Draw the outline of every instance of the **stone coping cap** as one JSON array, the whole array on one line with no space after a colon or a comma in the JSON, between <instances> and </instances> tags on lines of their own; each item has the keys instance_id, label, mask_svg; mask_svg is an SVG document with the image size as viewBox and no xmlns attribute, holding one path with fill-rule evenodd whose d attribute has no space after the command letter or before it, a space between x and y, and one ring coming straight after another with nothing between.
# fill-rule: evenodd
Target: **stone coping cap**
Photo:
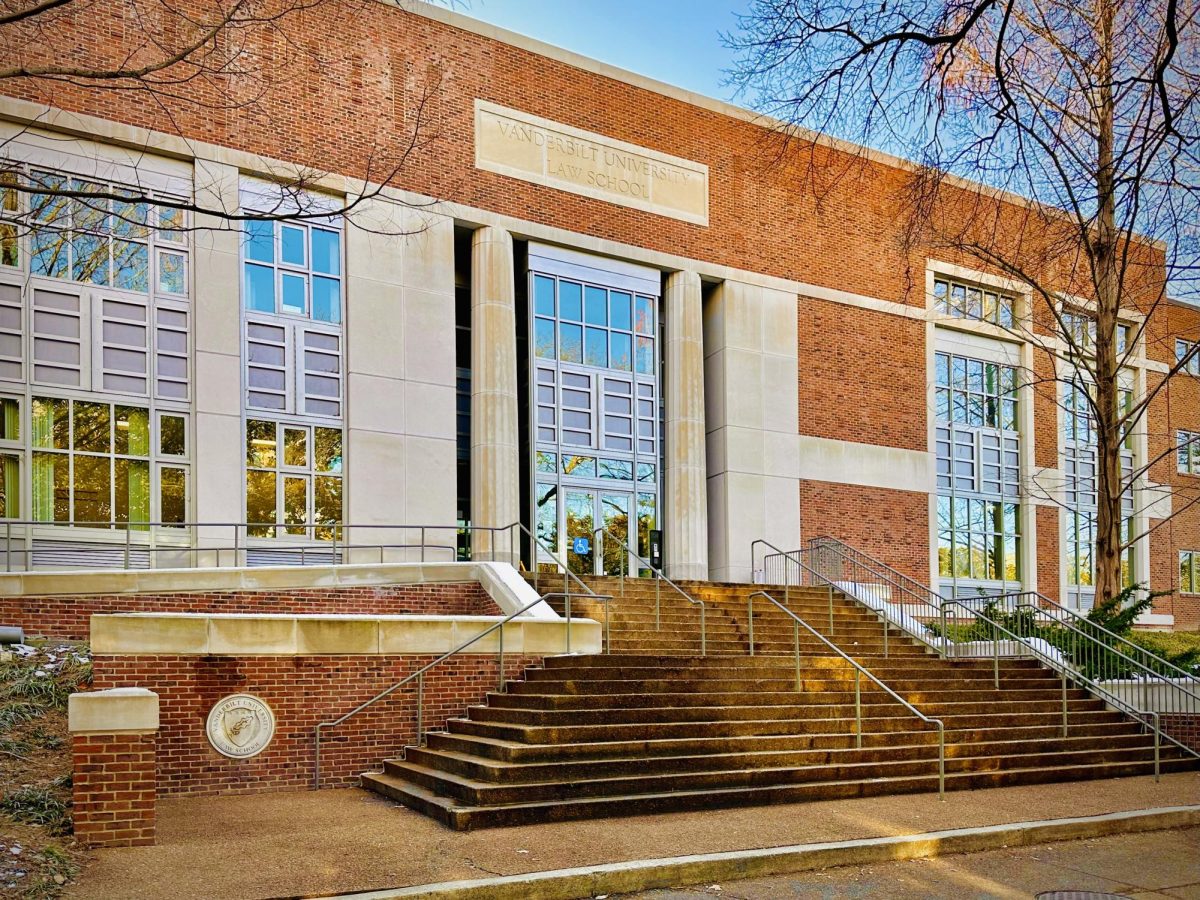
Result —
<instances>
[{"instance_id":1,"label":"stone coping cap","mask_svg":"<svg viewBox=\"0 0 1200 900\"><path fill-rule=\"evenodd\" d=\"M98 691L71 694L68 699L68 728L72 734L152 733L159 728L159 696L146 688L125 687Z\"/></svg>"},{"instance_id":2,"label":"stone coping cap","mask_svg":"<svg viewBox=\"0 0 1200 900\"><path fill-rule=\"evenodd\" d=\"M440 655L457 648L504 620L502 616L486 616L286 614L118 613L91 616L90 643L95 655L297 656L312 655ZM491 631L463 650L467 654L496 654L500 649L502 631L504 651L516 654L549 655L567 652L568 624L564 618L544 619L521 616ZM571 651L593 653L602 650L602 627L597 621L572 618L569 629Z\"/></svg>"}]
</instances>

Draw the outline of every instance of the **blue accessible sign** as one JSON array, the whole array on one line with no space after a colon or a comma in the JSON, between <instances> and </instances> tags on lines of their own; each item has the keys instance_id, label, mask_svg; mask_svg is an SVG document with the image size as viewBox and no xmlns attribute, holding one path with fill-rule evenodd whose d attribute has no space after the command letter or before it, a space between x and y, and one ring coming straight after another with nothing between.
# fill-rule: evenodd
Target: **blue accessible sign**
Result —
<instances>
[{"instance_id":1,"label":"blue accessible sign","mask_svg":"<svg viewBox=\"0 0 1200 900\"><path fill-rule=\"evenodd\" d=\"M573 539L572 550L576 555L586 555L590 550L590 542L588 538L584 537L577 537Z\"/></svg>"}]
</instances>

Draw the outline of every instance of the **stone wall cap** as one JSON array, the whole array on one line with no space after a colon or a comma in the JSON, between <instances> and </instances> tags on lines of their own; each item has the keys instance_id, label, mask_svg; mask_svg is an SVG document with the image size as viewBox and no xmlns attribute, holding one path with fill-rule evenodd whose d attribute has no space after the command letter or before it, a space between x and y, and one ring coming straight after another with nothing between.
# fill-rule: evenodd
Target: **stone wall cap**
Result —
<instances>
[{"instance_id":1,"label":"stone wall cap","mask_svg":"<svg viewBox=\"0 0 1200 900\"><path fill-rule=\"evenodd\" d=\"M68 728L72 734L151 733L159 729L159 697L155 692L139 687L123 687L97 691L71 694L68 699Z\"/></svg>"}]
</instances>

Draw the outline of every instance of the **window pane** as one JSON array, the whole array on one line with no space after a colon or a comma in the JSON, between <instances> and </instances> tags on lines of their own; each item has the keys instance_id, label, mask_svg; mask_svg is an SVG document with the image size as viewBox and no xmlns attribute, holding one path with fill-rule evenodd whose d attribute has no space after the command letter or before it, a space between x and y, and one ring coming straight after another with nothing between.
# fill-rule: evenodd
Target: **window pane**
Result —
<instances>
[{"instance_id":1,"label":"window pane","mask_svg":"<svg viewBox=\"0 0 1200 900\"><path fill-rule=\"evenodd\" d=\"M305 315L307 307L307 285L305 276L284 272L281 276L281 293L282 311L300 315Z\"/></svg>"},{"instance_id":2,"label":"window pane","mask_svg":"<svg viewBox=\"0 0 1200 900\"><path fill-rule=\"evenodd\" d=\"M585 361L588 366L607 367L607 333L604 329L588 327L586 331L586 352Z\"/></svg>"},{"instance_id":3,"label":"window pane","mask_svg":"<svg viewBox=\"0 0 1200 900\"><path fill-rule=\"evenodd\" d=\"M557 471L557 454L551 452L541 451L537 451L536 456L536 471L543 473L555 474Z\"/></svg>"},{"instance_id":4,"label":"window pane","mask_svg":"<svg viewBox=\"0 0 1200 900\"><path fill-rule=\"evenodd\" d=\"M149 463L144 460L114 459L115 493L115 521L135 523L132 527L137 528L139 523L146 523L150 521L150 478Z\"/></svg>"},{"instance_id":5,"label":"window pane","mask_svg":"<svg viewBox=\"0 0 1200 900\"><path fill-rule=\"evenodd\" d=\"M340 429L323 428L317 426L314 430L314 466L317 472L341 473L343 468L342 439L342 433Z\"/></svg>"},{"instance_id":6,"label":"window pane","mask_svg":"<svg viewBox=\"0 0 1200 900\"><path fill-rule=\"evenodd\" d=\"M314 276L312 285L313 299L312 317L317 320L332 323L338 323L341 319L340 313L341 309L340 283L337 279L318 276Z\"/></svg>"},{"instance_id":7,"label":"window pane","mask_svg":"<svg viewBox=\"0 0 1200 900\"><path fill-rule=\"evenodd\" d=\"M569 362L582 362L582 326L564 323L560 323L560 356L562 360Z\"/></svg>"},{"instance_id":8,"label":"window pane","mask_svg":"<svg viewBox=\"0 0 1200 900\"><path fill-rule=\"evenodd\" d=\"M654 307L654 299L639 295L636 299L636 329L639 333L653 335L655 330L655 322L653 313Z\"/></svg>"},{"instance_id":9,"label":"window pane","mask_svg":"<svg viewBox=\"0 0 1200 900\"><path fill-rule=\"evenodd\" d=\"M186 276L186 256L182 254L168 251L158 251L158 291L165 293L183 295L187 293Z\"/></svg>"},{"instance_id":10,"label":"window pane","mask_svg":"<svg viewBox=\"0 0 1200 900\"><path fill-rule=\"evenodd\" d=\"M555 348L554 323L551 319L537 318L535 322L535 354L541 358L553 359L555 355Z\"/></svg>"},{"instance_id":11,"label":"window pane","mask_svg":"<svg viewBox=\"0 0 1200 900\"><path fill-rule=\"evenodd\" d=\"M284 464L288 466L301 467L307 467L307 429L284 428Z\"/></svg>"},{"instance_id":12,"label":"window pane","mask_svg":"<svg viewBox=\"0 0 1200 900\"><path fill-rule=\"evenodd\" d=\"M554 285L554 279L545 276L537 275L534 279L535 310L538 315L551 317L555 316Z\"/></svg>"},{"instance_id":13,"label":"window pane","mask_svg":"<svg viewBox=\"0 0 1200 900\"><path fill-rule=\"evenodd\" d=\"M111 521L111 487L110 458L81 455L75 455L73 489L74 487L73 517L74 523L107 523Z\"/></svg>"},{"instance_id":14,"label":"window pane","mask_svg":"<svg viewBox=\"0 0 1200 900\"><path fill-rule=\"evenodd\" d=\"M339 477L317 476L315 480L314 511L315 522L322 524L342 523L342 481ZM316 535L318 539L330 539L332 534L330 529L318 529Z\"/></svg>"},{"instance_id":15,"label":"window pane","mask_svg":"<svg viewBox=\"0 0 1200 900\"><path fill-rule=\"evenodd\" d=\"M272 472L248 470L246 474L247 499L246 514L248 523L258 523L248 528L249 536L266 537L275 537L275 530L263 525L276 523L276 474Z\"/></svg>"},{"instance_id":16,"label":"window pane","mask_svg":"<svg viewBox=\"0 0 1200 900\"><path fill-rule=\"evenodd\" d=\"M16 226L9 223L0 223L0 266L20 266L20 246Z\"/></svg>"},{"instance_id":17,"label":"window pane","mask_svg":"<svg viewBox=\"0 0 1200 900\"><path fill-rule=\"evenodd\" d=\"M73 449L81 451L100 452L107 453L111 451L110 407L106 404L100 404L76 401L73 405Z\"/></svg>"},{"instance_id":18,"label":"window pane","mask_svg":"<svg viewBox=\"0 0 1200 900\"><path fill-rule=\"evenodd\" d=\"M133 291L144 292L148 290L149 274L148 276L149 262L148 247L143 244L117 240L113 244L113 261L115 277L114 283L117 288Z\"/></svg>"},{"instance_id":19,"label":"window pane","mask_svg":"<svg viewBox=\"0 0 1200 900\"><path fill-rule=\"evenodd\" d=\"M56 278L65 278L67 273L68 255L66 233L50 229L35 229L32 236L31 253L31 269L33 274Z\"/></svg>"},{"instance_id":20,"label":"window pane","mask_svg":"<svg viewBox=\"0 0 1200 900\"><path fill-rule=\"evenodd\" d=\"M142 408L116 406L115 453L146 457L150 455L150 440L149 411Z\"/></svg>"},{"instance_id":21,"label":"window pane","mask_svg":"<svg viewBox=\"0 0 1200 900\"><path fill-rule=\"evenodd\" d=\"M20 491L20 457L13 455L1 455L0 460L0 518L13 519L21 518Z\"/></svg>"},{"instance_id":22,"label":"window pane","mask_svg":"<svg viewBox=\"0 0 1200 900\"><path fill-rule=\"evenodd\" d=\"M578 322L582 320L582 288L580 284L567 281L559 281L559 314L561 319Z\"/></svg>"},{"instance_id":23,"label":"window pane","mask_svg":"<svg viewBox=\"0 0 1200 900\"><path fill-rule=\"evenodd\" d=\"M611 368L627 371L632 371L631 345L632 341L631 335L612 331L610 349Z\"/></svg>"},{"instance_id":24,"label":"window pane","mask_svg":"<svg viewBox=\"0 0 1200 900\"><path fill-rule=\"evenodd\" d=\"M186 521L186 474L184 469L164 467L159 470L160 488L160 521L167 523L182 523Z\"/></svg>"},{"instance_id":25,"label":"window pane","mask_svg":"<svg viewBox=\"0 0 1200 900\"><path fill-rule=\"evenodd\" d=\"M51 522L67 522L70 518L69 498L70 490L69 458L67 454L35 452L33 456L32 487L33 503L32 516L36 521Z\"/></svg>"},{"instance_id":26,"label":"window pane","mask_svg":"<svg viewBox=\"0 0 1200 900\"><path fill-rule=\"evenodd\" d=\"M245 245L245 259L271 263L274 262L274 223L270 221L259 221L247 221L245 231L246 236Z\"/></svg>"},{"instance_id":27,"label":"window pane","mask_svg":"<svg viewBox=\"0 0 1200 900\"><path fill-rule=\"evenodd\" d=\"M69 449L69 423L68 416L69 404L67 400L54 398L33 398L31 412L31 423L33 446L38 447L58 449Z\"/></svg>"},{"instance_id":28,"label":"window pane","mask_svg":"<svg viewBox=\"0 0 1200 900\"><path fill-rule=\"evenodd\" d=\"M341 271L340 244L340 232L315 228L311 230L312 253L312 269L316 272L340 277Z\"/></svg>"},{"instance_id":29,"label":"window pane","mask_svg":"<svg viewBox=\"0 0 1200 900\"><path fill-rule=\"evenodd\" d=\"M86 234L76 234L71 242L72 270L72 279L101 286L110 284L109 259L109 241L105 236Z\"/></svg>"},{"instance_id":30,"label":"window pane","mask_svg":"<svg viewBox=\"0 0 1200 900\"><path fill-rule=\"evenodd\" d=\"M16 441L20 439L20 400L13 398L0 398L0 440Z\"/></svg>"},{"instance_id":31,"label":"window pane","mask_svg":"<svg viewBox=\"0 0 1200 900\"><path fill-rule=\"evenodd\" d=\"M653 375L655 370L654 359L654 342L652 338L637 336L637 370L640 374Z\"/></svg>"},{"instance_id":32,"label":"window pane","mask_svg":"<svg viewBox=\"0 0 1200 900\"><path fill-rule=\"evenodd\" d=\"M303 536L308 535L309 529L303 526L307 523L308 495L308 479L303 477L284 477L284 522L290 526L286 530L288 534Z\"/></svg>"},{"instance_id":33,"label":"window pane","mask_svg":"<svg viewBox=\"0 0 1200 900\"><path fill-rule=\"evenodd\" d=\"M247 309L252 310L271 313L275 312L275 283L274 272L273 268L257 265L247 264L245 272L245 305Z\"/></svg>"},{"instance_id":34,"label":"window pane","mask_svg":"<svg viewBox=\"0 0 1200 900\"><path fill-rule=\"evenodd\" d=\"M163 414L160 418L160 453L173 456L186 456L186 423L183 417Z\"/></svg>"},{"instance_id":35,"label":"window pane","mask_svg":"<svg viewBox=\"0 0 1200 900\"><path fill-rule=\"evenodd\" d=\"M247 420L247 465L266 468L274 468L276 464L276 426L274 422Z\"/></svg>"},{"instance_id":36,"label":"window pane","mask_svg":"<svg viewBox=\"0 0 1200 900\"><path fill-rule=\"evenodd\" d=\"M281 245L280 249L281 261L291 265L304 266L306 261L305 236L305 229L292 225L281 225Z\"/></svg>"},{"instance_id":37,"label":"window pane","mask_svg":"<svg viewBox=\"0 0 1200 900\"><path fill-rule=\"evenodd\" d=\"M564 454L562 458L563 474L584 477L596 477L596 457L584 456L569 456Z\"/></svg>"},{"instance_id":38,"label":"window pane","mask_svg":"<svg viewBox=\"0 0 1200 900\"><path fill-rule=\"evenodd\" d=\"M536 490L536 501L535 528L537 537L544 547L553 552L557 552L558 546L558 489L556 484L538 483ZM545 551L539 548L539 555Z\"/></svg>"},{"instance_id":39,"label":"window pane","mask_svg":"<svg viewBox=\"0 0 1200 900\"><path fill-rule=\"evenodd\" d=\"M587 324L602 326L607 324L607 292L600 288L588 286L585 290L585 320Z\"/></svg>"}]
</instances>

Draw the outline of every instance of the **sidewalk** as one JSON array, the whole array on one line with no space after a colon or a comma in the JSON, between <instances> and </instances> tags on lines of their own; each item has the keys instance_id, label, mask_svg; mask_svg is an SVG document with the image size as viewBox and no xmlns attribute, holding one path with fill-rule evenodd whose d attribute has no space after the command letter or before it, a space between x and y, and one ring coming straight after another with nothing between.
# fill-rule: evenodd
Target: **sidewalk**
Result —
<instances>
[{"instance_id":1,"label":"sidewalk","mask_svg":"<svg viewBox=\"0 0 1200 900\"><path fill-rule=\"evenodd\" d=\"M1028 900L1045 891L1088 891L1120 894L1138 900L1197 900L1200 896L1200 829L1122 835L928 859L919 859L868 866L852 866L791 875L645 892L624 897L640 900L822 900L885 897L889 900L960 900L965 897L992 900Z\"/></svg>"},{"instance_id":2,"label":"sidewalk","mask_svg":"<svg viewBox=\"0 0 1200 900\"><path fill-rule=\"evenodd\" d=\"M68 896L99 900L201 896L215 900L343 893L630 860L891 835L1200 803L1200 773L1165 775L1158 785L1149 777L1005 788L948 794L943 803L934 795L912 795L539 825L461 833L449 831L430 819L356 789L160 801L158 847L101 850Z\"/></svg>"}]
</instances>

